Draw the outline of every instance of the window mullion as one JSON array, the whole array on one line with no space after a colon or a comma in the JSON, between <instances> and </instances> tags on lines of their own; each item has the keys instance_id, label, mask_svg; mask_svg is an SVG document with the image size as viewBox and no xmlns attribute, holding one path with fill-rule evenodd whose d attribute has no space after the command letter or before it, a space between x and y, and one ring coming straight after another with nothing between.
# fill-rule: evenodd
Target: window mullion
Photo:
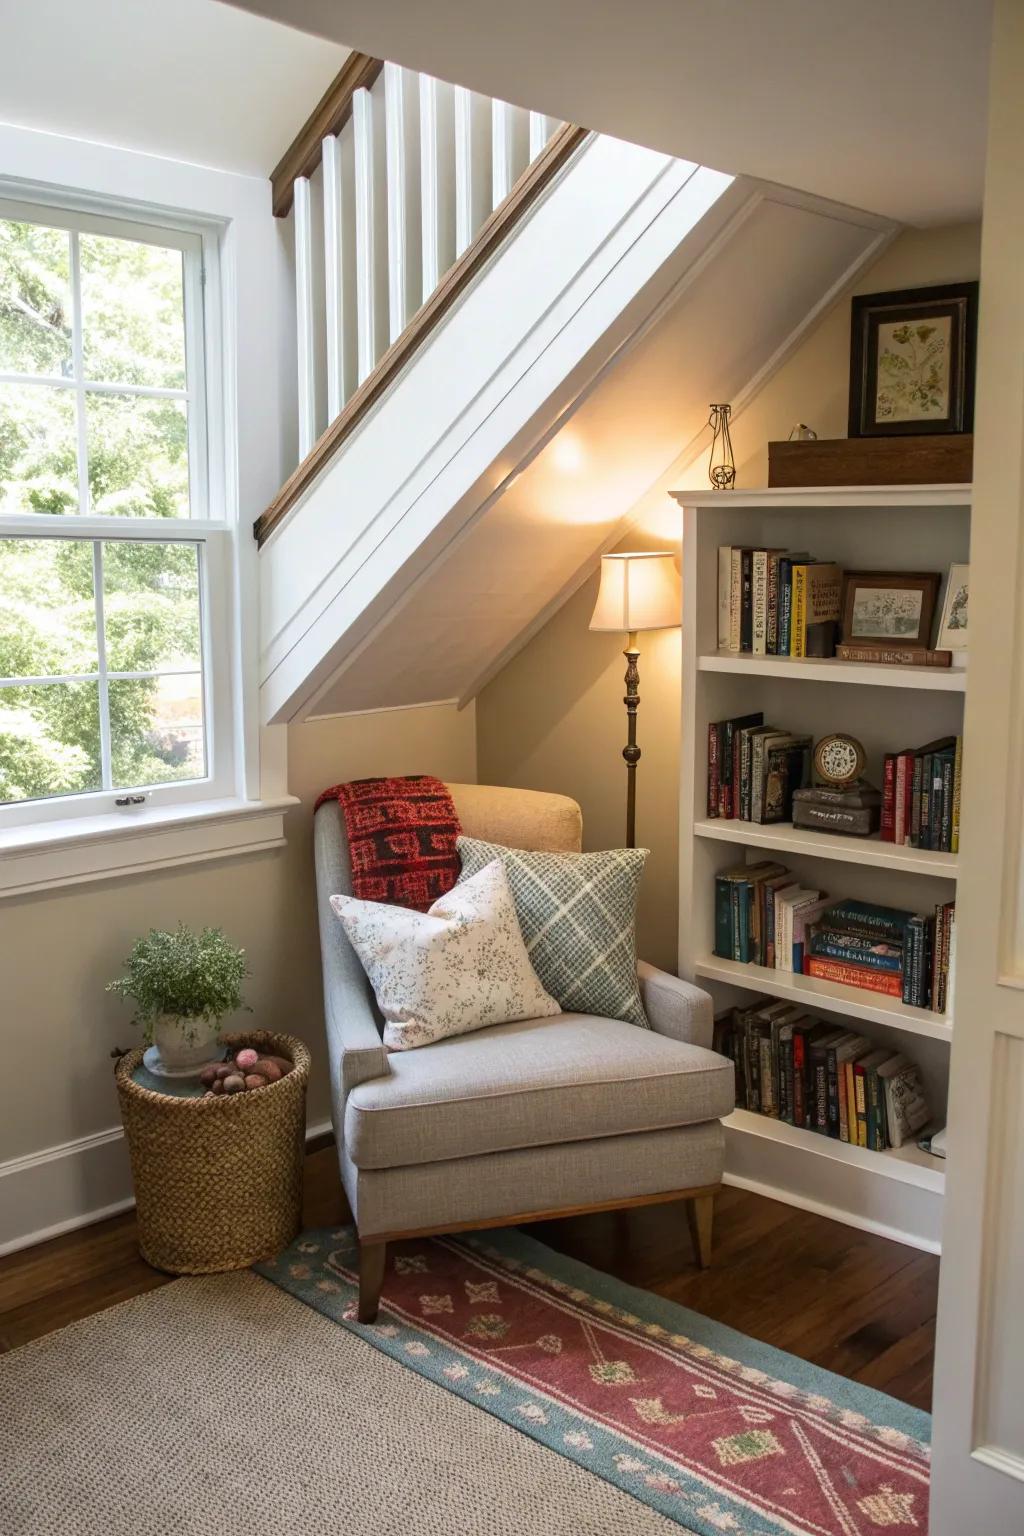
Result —
<instances>
[{"instance_id":1,"label":"window mullion","mask_svg":"<svg viewBox=\"0 0 1024 1536\"><path fill-rule=\"evenodd\" d=\"M72 352L74 383L76 395L77 451L79 515L89 515L91 510L89 493L86 400L84 386L84 357L81 274L79 236L75 229L70 234L70 256L72 295Z\"/></svg>"},{"instance_id":2,"label":"window mullion","mask_svg":"<svg viewBox=\"0 0 1024 1536\"><path fill-rule=\"evenodd\" d=\"M96 539L93 544L93 565L94 599L97 634L99 710L102 786L106 791L112 789L112 758L109 704L109 686L105 634L102 542Z\"/></svg>"}]
</instances>

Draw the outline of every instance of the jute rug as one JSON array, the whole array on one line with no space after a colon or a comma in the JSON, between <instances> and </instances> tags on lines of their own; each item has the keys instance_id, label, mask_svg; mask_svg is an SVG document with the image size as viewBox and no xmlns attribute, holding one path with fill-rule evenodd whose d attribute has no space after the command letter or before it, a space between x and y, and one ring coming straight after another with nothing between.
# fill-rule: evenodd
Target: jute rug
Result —
<instances>
[{"instance_id":1,"label":"jute rug","mask_svg":"<svg viewBox=\"0 0 1024 1536\"><path fill-rule=\"evenodd\" d=\"M389 1249L381 1312L376 1325L359 1325L355 1317L357 1249L352 1229L307 1232L281 1257L260 1272L426 1380L441 1386L628 1493L681 1528L705 1536L733 1533L758 1536L923 1536L927 1528L929 1418L926 1414L765 1346L690 1311L569 1260L513 1230L411 1242ZM510 1520L507 1530L534 1530Z\"/></svg>"},{"instance_id":2,"label":"jute rug","mask_svg":"<svg viewBox=\"0 0 1024 1536\"><path fill-rule=\"evenodd\" d=\"M10 1536L496 1536L678 1536L678 1526L602 1480L415 1373L251 1273L178 1281L0 1357L0 1533Z\"/></svg>"}]
</instances>

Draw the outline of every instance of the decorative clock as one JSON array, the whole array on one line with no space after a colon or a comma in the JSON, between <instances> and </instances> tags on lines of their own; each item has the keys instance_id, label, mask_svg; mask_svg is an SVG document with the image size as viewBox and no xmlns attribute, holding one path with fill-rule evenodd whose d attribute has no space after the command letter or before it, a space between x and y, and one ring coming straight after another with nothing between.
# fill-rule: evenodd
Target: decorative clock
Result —
<instances>
[{"instance_id":1,"label":"decorative clock","mask_svg":"<svg viewBox=\"0 0 1024 1536\"><path fill-rule=\"evenodd\" d=\"M866 763L866 753L861 743L854 737L841 733L835 733L822 738L815 746L813 760L815 772L820 782L838 787L850 786L858 780L862 774Z\"/></svg>"}]
</instances>

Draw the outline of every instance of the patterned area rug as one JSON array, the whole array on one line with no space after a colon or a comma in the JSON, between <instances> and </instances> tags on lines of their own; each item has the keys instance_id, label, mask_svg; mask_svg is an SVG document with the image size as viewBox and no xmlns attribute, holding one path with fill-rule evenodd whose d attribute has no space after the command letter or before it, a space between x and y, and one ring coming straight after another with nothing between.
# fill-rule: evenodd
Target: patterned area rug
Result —
<instances>
[{"instance_id":1,"label":"patterned area rug","mask_svg":"<svg viewBox=\"0 0 1024 1536\"><path fill-rule=\"evenodd\" d=\"M276 1260L256 1271L429 1380L472 1402L634 1496L698 1536L926 1536L930 1419L918 1410L833 1375L564 1257L515 1231L415 1241L390 1247L380 1316L373 1326L356 1322L357 1247L349 1229L309 1231Z\"/></svg>"}]
</instances>

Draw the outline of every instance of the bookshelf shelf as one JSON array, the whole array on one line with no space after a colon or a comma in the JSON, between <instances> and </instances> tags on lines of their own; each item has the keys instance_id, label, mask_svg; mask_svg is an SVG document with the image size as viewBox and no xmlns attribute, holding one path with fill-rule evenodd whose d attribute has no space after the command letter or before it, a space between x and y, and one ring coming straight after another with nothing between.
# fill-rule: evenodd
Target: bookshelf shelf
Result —
<instances>
[{"instance_id":1,"label":"bookshelf shelf","mask_svg":"<svg viewBox=\"0 0 1024 1536\"><path fill-rule=\"evenodd\" d=\"M697 669L702 672L727 673L752 677L774 677L797 681L810 681L890 688L900 688L923 692L964 693L966 689L966 668L951 668L876 665L825 658L818 659L754 655L717 651L697 657Z\"/></svg>"},{"instance_id":2,"label":"bookshelf shelf","mask_svg":"<svg viewBox=\"0 0 1024 1536\"><path fill-rule=\"evenodd\" d=\"M797 999L806 1004L808 1011L829 1014L890 1026L906 1032L949 1042L952 1037L952 1019L927 1010L909 1006L882 994L780 970L724 959L710 953L694 964L695 975L771 996Z\"/></svg>"},{"instance_id":3,"label":"bookshelf shelf","mask_svg":"<svg viewBox=\"0 0 1024 1536\"><path fill-rule=\"evenodd\" d=\"M757 491L673 493L683 512L682 710L679 969L711 992L716 1011L758 995L790 1001L809 1014L849 1028L916 1060L937 1125L945 1120L953 1019L878 993L715 956L715 876L738 863L777 858L804 887L826 886L831 895L927 913L955 893L959 860L957 855L804 829L706 817L708 724L760 711L768 722L815 739L847 731L865 746L868 781L881 784L885 754L962 733L969 669L873 665L836 659L737 654L719 649L718 571L720 547L801 550L848 571L942 571L969 558L971 485L781 488ZM877 1154L738 1109L727 1121L726 1180L934 1252L940 1243L944 1167L915 1146Z\"/></svg>"},{"instance_id":4,"label":"bookshelf shelf","mask_svg":"<svg viewBox=\"0 0 1024 1536\"><path fill-rule=\"evenodd\" d=\"M736 1110L724 1122L727 1131L783 1144L811 1156L821 1157L849 1165L881 1178L891 1179L939 1194L944 1191L944 1163L912 1142L898 1149L877 1152L796 1127L782 1121L743 1110Z\"/></svg>"},{"instance_id":5,"label":"bookshelf shelf","mask_svg":"<svg viewBox=\"0 0 1024 1536\"><path fill-rule=\"evenodd\" d=\"M848 510L881 508L887 510L946 507L970 510L973 486L967 484L922 484L916 485L809 487L778 487L724 492L711 490L670 492L679 505L700 511L711 510L791 511L795 509L816 509L827 513Z\"/></svg>"},{"instance_id":6,"label":"bookshelf shelf","mask_svg":"<svg viewBox=\"0 0 1024 1536\"><path fill-rule=\"evenodd\" d=\"M693 836L734 843L761 850L778 851L782 857L803 855L955 880L957 868L957 854L907 847L881 841L877 835L864 838L824 833L795 827L788 823L763 824L736 819L711 819L694 822Z\"/></svg>"}]
</instances>

